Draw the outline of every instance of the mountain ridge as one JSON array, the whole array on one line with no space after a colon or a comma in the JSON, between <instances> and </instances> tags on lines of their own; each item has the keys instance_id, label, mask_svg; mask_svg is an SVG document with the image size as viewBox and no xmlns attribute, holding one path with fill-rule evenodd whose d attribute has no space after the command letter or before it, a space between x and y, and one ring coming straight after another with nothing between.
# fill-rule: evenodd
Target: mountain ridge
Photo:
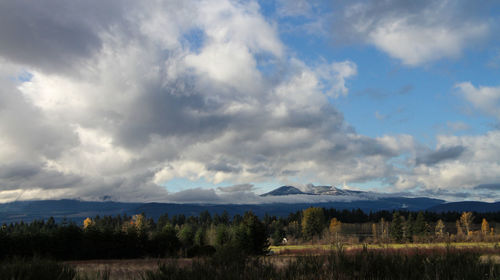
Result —
<instances>
[{"instance_id":1,"label":"mountain ridge","mask_svg":"<svg viewBox=\"0 0 500 280\"><path fill-rule=\"evenodd\" d=\"M307 190L304 191L298 188L293 186L286 185L277 188L269 192L259 195L263 197L270 196L298 195L332 195L334 196L367 194L369 192L362 191L342 189L332 186L325 185L321 186L315 186L311 185L307 186Z\"/></svg>"}]
</instances>

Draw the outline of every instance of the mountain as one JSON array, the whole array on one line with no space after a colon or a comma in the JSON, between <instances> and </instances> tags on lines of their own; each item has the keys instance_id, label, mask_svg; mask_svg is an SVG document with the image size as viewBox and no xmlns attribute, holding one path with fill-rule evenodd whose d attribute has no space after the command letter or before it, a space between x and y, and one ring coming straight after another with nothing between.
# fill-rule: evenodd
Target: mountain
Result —
<instances>
[{"instance_id":1,"label":"mountain","mask_svg":"<svg viewBox=\"0 0 500 280\"><path fill-rule=\"evenodd\" d=\"M362 191L357 191L342 189L332 186L311 186L310 188L309 186L310 192L311 194L320 195L325 195L344 196L355 195L365 193L367 193Z\"/></svg>"},{"instance_id":2,"label":"mountain","mask_svg":"<svg viewBox=\"0 0 500 280\"><path fill-rule=\"evenodd\" d=\"M266 196L277 196L290 195L305 194L309 194L303 192L297 188L292 186L282 186L272 191L261 195L261 196L265 197Z\"/></svg>"},{"instance_id":3,"label":"mountain","mask_svg":"<svg viewBox=\"0 0 500 280\"><path fill-rule=\"evenodd\" d=\"M149 217L156 219L167 212L170 216L181 214L188 216L195 216L205 211L219 215L226 211L231 217L237 214L243 215L246 211L251 211L262 218L266 214L274 216L287 216L291 213L313 206L343 210L361 209L365 212L385 210L401 210L418 211L425 210L435 212L458 211L495 212L500 210L500 202L491 203L472 201L455 202L447 203L443 200L424 197L411 198L386 194L342 189L331 186L315 186L309 185L304 191L292 186L282 186L270 192L261 195L264 203L256 204L205 204L187 203L183 204L171 203L135 203L106 201L102 202L96 202L72 200L19 201L0 204L0 224L23 221L28 222L37 219L47 219L52 216L59 222L66 220L80 223L87 217L110 215L114 216L123 214L132 215L140 213L144 213Z\"/></svg>"},{"instance_id":4,"label":"mountain","mask_svg":"<svg viewBox=\"0 0 500 280\"><path fill-rule=\"evenodd\" d=\"M307 191L303 191L295 187L291 186L282 186L269 192L261 195L262 197L269 196L274 196L297 195L330 195L337 196L356 195L368 192L340 189L333 186L307 186Z\"/></svg>"},{"instance_id":5,"label":"mountain","mask_svg":"<svg viewBox=\"0 0 500 280\"><path fill-rule=\"evenodd\" d=\"M471 201L465 201L461 202L453 202L440 204L429 208L428 211L437 212L459 211L460 212L464 211L483 212L495 212L500 211L500 202L489 203L485 202Z\"/></svg>"}]
</instances>

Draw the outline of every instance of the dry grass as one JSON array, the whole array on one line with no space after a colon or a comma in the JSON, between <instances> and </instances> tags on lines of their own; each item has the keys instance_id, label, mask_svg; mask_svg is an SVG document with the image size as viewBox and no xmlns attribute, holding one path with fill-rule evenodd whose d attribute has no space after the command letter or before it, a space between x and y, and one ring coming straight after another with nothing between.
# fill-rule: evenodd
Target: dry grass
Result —
<instances>
[{"instance_id":1,"label":"dry grass","mask_svg":"<svg viewBox=\"0 0 500 280\"><path fill-rule=\"evenodd\" d=\"M347 251L361 249L365 246L369 249L406 249L410 248L421 249L434 249L445 248L450 246L459 249L499 249L499 244L495 242L464 242L446 243L442 243L410 243L402 244L398 243L384 244L366 244L344 245L343 249ZM270 246L270 250L279 255L293 255L316 254L327 254L331 251L336 249L336 247L331 245L315 245L306 244L302 245Z\"/></svg>"},{"instance_id":2,"label":"dry grass","mask_svg":"<svg viewBox=\"0 0 500 280\"><path fill-rule=\"evenodd\" d=\"M184 259L180 258L178 259L139 259L117 260L99 260L77 261L67 261L65 263L75 268L79 275L82 275L92 279L96 275L108 271L111 280L128 280L139 279L142 272L149 270L156 270L159 264L162 264L174 262L179 266L183 267L191 264L193 259Z\"/></svg>"},{"instance_id":3,"label":"dry grass","mask_svg":"<svg viewBox=\"0 0 500 280\"><path fill-rule=\"evenodd\" d=\"M140 279L141 274L146 271L153 271L157 269L159 264L173 264L177 267L186 267L192 265L193 259L175 258L170 259L142 259L120 260L101 260L79 261L69 261L65 263L74 267L80 275L87 275L91 279L99 272L109 271L110 279L122 279L127 280L136 279ZM427 244L391 244L377 245L375 244L365 245L367 250L384 252L385 254L398 253L411 255L417 252L425 254L433 254L445 252L447 247L451 247L455 250L467 252L475 252L482 255L481 261L500 264L500 250L496 243L453 243L449 244L443 243L429 243ZM337 248L330 245L288 245L286 246L271 246L270 248L275 254L265 258L276 267L281 269L285 267L292 261L298 257L302 256L319 255L327 255ZM352 255L364 250L363 245L347 245L342 248L347 255Z\"/></svg>"}]
</instances>

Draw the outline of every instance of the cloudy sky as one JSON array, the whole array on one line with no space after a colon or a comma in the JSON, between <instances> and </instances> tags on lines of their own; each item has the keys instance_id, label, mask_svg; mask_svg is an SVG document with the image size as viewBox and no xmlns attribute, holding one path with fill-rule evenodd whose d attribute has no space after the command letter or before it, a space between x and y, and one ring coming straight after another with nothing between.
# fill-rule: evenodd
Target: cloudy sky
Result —
<instances>
[{"instance_id":1,"label":"cloudy sky","mask_svg":"<svg viewBox=\"0 0 500 280\"><path fill-rule=\"evenodd\" d=\"M500 32L500 3L493 1L383 1L167 1L113 1L18 0L0 2L0 202L29 199L72 198L91 200L109 199L126 201L231 202L252 201L259 194L285 184L300 186L308 184L343 185L362 190L432 196L452 200L475 199L489 201L500 199Z\"/></svg>"}]
</instances>

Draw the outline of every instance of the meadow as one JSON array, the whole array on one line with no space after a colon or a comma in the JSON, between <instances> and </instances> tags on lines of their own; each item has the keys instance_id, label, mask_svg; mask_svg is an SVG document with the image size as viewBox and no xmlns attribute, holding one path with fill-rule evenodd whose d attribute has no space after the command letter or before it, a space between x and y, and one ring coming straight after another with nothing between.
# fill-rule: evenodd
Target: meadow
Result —
<instances>
[{"instance_id":1,"label":"meadow","mask_svg":"<svg viewBox=\"0 0 500 280\"><path fill-rule=\"evenodd\" d=\"M500 250L494 246L483 244L457 247L431 244L419 244L415 246L389 246L394 244L383 247L362 246L346 247L341 250L330 248L307 246L301 248L297 246L287 246L273 255L267 256L245 256L233 248L221 251L210 257L191 258L74 261L60 263L52 261L36 259L28 261L19 259L0 264L0 279L48 279L75 280L98 279L151 280L174 279L332 279L500 279ZM288 253L295 249L294 255Z\"/></svg>"},{"instance_id":2,"label":"meadow","mask_svg":"<svg viewBox=\"0 0 500 280\"><path fill-rule=\"evenodd\" d=\"M451 247L458 250L462 249L483 252L500 252L500 242L437 242L435 243L390 243L384 244L380 243L376 244L370 244L366 243L362 244L341 244L342 249L346 251L354 251L366 248L372 250L392 250L415 249L438 249L449 248ZM275 254L282 255L294 255L317 254L328 254L332 251L339 250L338 245L334 244L302 244L300 245L293 245L269 246L269 250Z\"/></svg>"}]
</instances>

